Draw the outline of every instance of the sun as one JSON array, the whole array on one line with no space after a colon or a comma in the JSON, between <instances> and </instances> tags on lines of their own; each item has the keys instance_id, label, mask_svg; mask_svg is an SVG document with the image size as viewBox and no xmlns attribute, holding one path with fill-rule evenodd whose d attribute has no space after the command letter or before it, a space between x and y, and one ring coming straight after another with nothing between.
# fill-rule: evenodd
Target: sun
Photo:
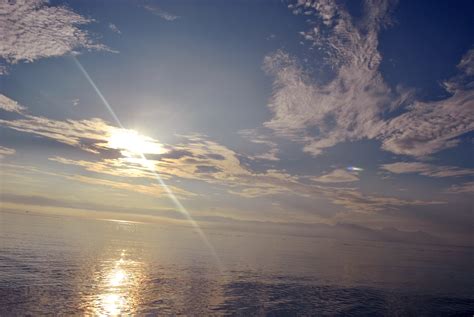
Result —
<instances>
[{"instance_id":1,"label":"sun","mask_svg":"<svg viewBox=\"0 0 474 317\"><path fill-rule=\"evenodd\" d=\"M107 142L107 147L115 149L121 150L123 155L130 156L146 154L161 154L166 152L161 144L157 141L150 137L139 134L137 131L129 129L117 129L112 130L108 138Z\"/></svg>"}]
</instances>

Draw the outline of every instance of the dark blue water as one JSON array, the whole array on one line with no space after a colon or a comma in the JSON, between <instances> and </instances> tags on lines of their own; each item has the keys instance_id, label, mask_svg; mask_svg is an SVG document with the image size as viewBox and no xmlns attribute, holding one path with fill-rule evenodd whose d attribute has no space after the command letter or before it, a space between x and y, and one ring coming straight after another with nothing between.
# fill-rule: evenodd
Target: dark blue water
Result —
<instances>
[{"instance_id":1,"label":"dark blue water","mask_svg":"<svg viewBox=\"0 0 474 317\"><path fill-rule=\"evenodd\" d=\"M233 232L206 231L221 264L192 229L185 227L26 214L0 213L0 315L101 315L154 314L158 315L319 316L472 316L474 312L473 250L469 248L400 244L363 241L338 241L331 239L286 237Z\"/></svg>"}]
</instances>

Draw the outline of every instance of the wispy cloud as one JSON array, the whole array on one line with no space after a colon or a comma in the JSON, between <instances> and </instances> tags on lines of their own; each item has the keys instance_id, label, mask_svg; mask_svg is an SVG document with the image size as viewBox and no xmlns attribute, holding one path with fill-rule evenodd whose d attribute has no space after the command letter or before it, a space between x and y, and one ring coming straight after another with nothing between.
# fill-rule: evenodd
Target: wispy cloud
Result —
<instances>
[{"instance_id":1,"label":"wispy cloud","mask_svg":"<svg viewBox=\"0 0 474 317\"><path fill-rule=\"evenodd\" d=\"M412 200L406 199L402 199L395 197L380 196L364 194L355 189L340 189L334 188L333 190L327 193L333 199L333 203L343 206L351 213L372 213L381 212L389 210L395 210L406 207L413 206L425 206L445 204L446 202L434 200L430 201L413 199Z\"/></svg>"},{"instance_id":2,"label":"wispy cloud","mask_svg":"<svg viewBox=\"0 0 474 317\"><path fill-rule=\"evenodd\" d=\"M148 184L146 185L127 182L112 181L110 180L93 177L88 177L80 175L74 175L70 176L67 176L68 179L94 185L104 186L109 188L113 188L133 192L135 192L156 197L168 197L168 195L164 188L159 184ZM174 186L167 185L174 195L181 199L185 199L192 196L195 196L195 194Z\"/></svg>"},{"instance_id":3,"label":"wispy cloud","mask_svg":"<svg viewBox=\"0 0 474 317\"><path fill-rule=\"evenodd\" d=\"M47 1L39 0L19 0L15 1L0 1L0 33L2 37L0 44L0 58L9 63L30 62L40 58L59 56L82 49L91 50L108 50L106 46L95 41L86 30L81 27L94 21L78 14L64 6L52 6Z\"/></svg>"},{"instance_id":4,"label":"wispy cloud","mask_svg":"<svg viewBox=\"0 0 474 317\"><path fill-rule=\"evenodd\" d=\"M90 202L56 197L54 198L48 196L36 195L25 195L0 192L0 198L2 202L23 205L32 205L36 207L41 206L66 208L69 209L78 209L82 211L86 210L93 211L101 211L125 213L137 215L138 214L146 214L156 216L171 218L182 218L181 214L177 211L164 208L140 208L136 206L122 206Z\"/></svg>"},{"instance_id":5,"label":"wispy cloud","mask_svg":"<svg viewBox=\"0 0 474 317\"><path fill-rule=\"evenodd\" d=\"M113 23L109 23L109 25L108 26L111 31L118 34L121 34L121 32L118 27L114 24Z\"/></svg>"},{"instance_id":6,"label":"wispy cloud","mask_svg":"<svg viewBox=\"0 0 474 317\"><path fill-rule=\"evenodd\" d=\"M346 170L342 169L336 169L327 174L321 176L315 177L310 178L312 181L324 183L342 183L358 181L360 179L359 178L355 172L350 172Z\"/></svg>"},{"instance_id":7,"label":"wispy cloud","mask_svg":"<svg viewBox=\"0 0 474 317\"><path fill-rule=\"evenodd\" d=\"M74 120L57 120L29 115L23 106L20 111L16 103L11 101L4 108L21 115L21 119L0 119L0 125L22 132L42 136L96 155L93 159L76 159L53 155L50 160L60 164L80 167L89 173L93 172L92 176L86 176L81 173L74 175L62 174L58 176L80 182L159 197L163 192L160 186L154 183L156 178L155 172L168 181L185 180L202 182L214 186L218 186L229 194L249 198L268 196L283 198L290 197L323 198L343 207L347 213L376 212L389 208L399 208L416 205L428 205L436 202L403 199L392 197L382 197L374 195L365 195L353 188L325 187L332 183L346 183L358 180L357 173L352 173L346 170L337 169L325 175L310 178L292 174L284 170L272 169L257 172L241 162L243 155L200 134L180 135L180 140L174 144L163 144L150 137L141 136L140 140L147 155L147 160L128 152L130 146L112 142L114 136L123 134L135 136L136 132L115 127L100 119ZM192 197L193 193L179 187L172 187L173 191L183 197ZM254 139L258 144L275 145L265 137L261 136ZM158 147L164 150L157 151Z\"/></svg>"},{"instance_id":8,"label":"wispy cloud","mask_svg":"<svg viewBox=\"0 0 474 317\"><path fill-rule=\"evenodd\" d=\"M451 194L473 194L474 192L474 182L465 182L467 183L457 184L453 185L448 188L445 192Z\"/></svg>"},{"instance_id":9,"label":"wispy cloud","mask_svg":"<svg viewBox=\"0 0 474 317\"><path fill-rule=\"evenodd\" d=\"M388 171L392 173L400 174L407 173L414 173L419 174L424 176L440 178L442 177L446 177L467 176L474 175L474 169L464 169L452 166L440 166L426 163L418 162L399 162L395 163L385 164L381 165L381 169Z\"/></svg>"},{"instance_id":10,"label":"wispy cloud","mask_svg":"<svg viewBox=\"0 0 474 317\"><path fill-rule=\"evenodd\" d=\"M282 135L304 144L304 150L317 156L324 149L343 141L375 137L382 124L380 118L393 93L385 83L377 70L381 57L377 50L378 42L378 32L381 26L377 21L383 21L388 12L388 5L383 6L367 16L361 30L352 24L350 15L342 8L327 0L325 4L315 3L310 6L317 18L321 17L323 22L319 27L312 27L305 35L314 46L326 50L327 60L336 70L336 77L327 84L319 84L309 75L299 61L282 51L267 56L264 61L264 69L274 77L274 92L269 105L274 115L265 125Z\"/></svg>"},{"instance_id":11,"label":"wispy cloud","mask_svg":"<svg viewBox=\"0 0 474 317\"><path fill-rule=\"evenodd\" d=\"M389 24L393 4L389 1L365 1L364 18L356 25L346 9L333 1L300 1L290 7L296 15L307 11L312 18L310 29L302 34L310 44L310 50L324 52L325 62L333 68L335 75L329 82L321 83L316 81L305 68L303 63L281 50L264 58L264 70L274 78L274 92L268 105L274 116L263 124L282 136L303 144L306 152L317 155L325 149L345 141L355 141L363 139L381 139L383 149L398 154L422 157L456 145L459 136L474 129L474 108L470 106L474 101L474 90L467 77L472 75L473 61L471 50L462 59L458 67L461 73L445 83L445 87L454 95L446 99L435 102L423 102L415 100L412 91L399 88L393 90L384 81L378 69L382 58L378 50L378 38L380 30Z\"/></svg>"},{"instance_id":12,"label":"wispy cloud","mask_svg":"<svg viewBox=\"0 0 474 317\"><path fill-rule=\"evenodd\" d=\"M144 5L143 3L143 8L155 15L165 20L169 21L173 21L179 18L179 16L175 15L164 10L158 6L154 4L149 3L145 3Z\"/></svg>"},{"instance_id":13,"label":"wispy cloud","mask_svg":"<svg viewBox=\"0 0 474 317\"><path fill-rule=\"evenodd\" d=\"M6 156L15 154L16 153L15 149L8 148L6 147L0 146L0 159Z\"/></svg>"},{"instance_id":14,"label":"wispy cloud","mask_svg":"<svg viewBox=\"0 0 474 317\"><path fill-rule=\"evenodd\" d=\"M241 136L253 143L260 145L267 148L265 152L249 156L250 159L257 160L278 161L280 160L278 156L279 153L278 144L270 139L268 136L260 133L255 129L245 129L238 132Z\"/></svg>"},{"instance_id":15,"label":"wispy cloud","mask_svg":"<svg viewBox=\"0 0 474 317\"><path fill-rule=\"evenodd\" d=\"M26 108L22 106L17 102L13 100L2 94L0 94L0 109L10 112L22 113Z\"/></svg>"},{"instance_id":16,"label":"wispy cloud","mask_svg":"<svg viewBox=\"0 0 474 317\"><path fill-rule=\"evenodd\" d=\"M0 119L0 126L7 127L21 132L33 134L52 139L58 142L72 146L93 153L102 153L105 155L116 154L114 155L126 154L135 147L139 147L146 154L154 154L161 153L161 143L154 139L146 136L141 135L135 131L116 127L101 119L97 118L82 120L57 120L28 114L25 107L20 105L15 101L5 96L0 94L0 109L20 114L22 118L8 120L4 119Z\"/></svg>"},{"instance_id":17,"label":"wispy cloud","mask_svg":"<svg viewBox=\"0 0 474 317\"><path fill-rule=\"evenodd\" d=\"M0 119L0 125L22 132L34 134L53 139L59 142L84 149L84 150L98 154L101 147L100 144L107 141L111 132L112 127L102 120L97 118L88 120L68 120L62 121L29 115L25 115L23 119L11 120Z\"/></svg>"},{"instance_id":18,"label":"wispy cloud","mask_svg":"<svg viewBox=\"0 0 474 317\"><path fill-rule=\"evenodd\" d=\"M459 142L458 137L474 129L474 94L474 90L461 90L455 92L453 96L447 99L436 102L414 102L407 112L389 121L385 127L381 130L382 148L393 153L409 155L417 157L422 157L427 156L442 150L456 146Z\"/></svg>"}]
</instances>

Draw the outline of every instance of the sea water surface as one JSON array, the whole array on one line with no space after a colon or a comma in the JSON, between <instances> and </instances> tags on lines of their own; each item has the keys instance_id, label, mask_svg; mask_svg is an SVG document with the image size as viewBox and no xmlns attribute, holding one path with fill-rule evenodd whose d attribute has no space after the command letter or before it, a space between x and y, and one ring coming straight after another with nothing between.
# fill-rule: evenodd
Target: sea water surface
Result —
<instances>
[{"instance_id":1,"label":"sea water surface","mask_svg":"<svg viewBox=\"0 0 474 317\"><path fill-rule=\"evenodd\" d=\"M216 258L194 230L186 227L45 215L29 213L24 214L0 212L0 316L29 315L180 315L203 316L213 315L330 316L472 316L474 312L473 248L362 241L340 241L332 239L216 231L205 231L222 264L217 264Z\"/></svg>"}]
</instances>

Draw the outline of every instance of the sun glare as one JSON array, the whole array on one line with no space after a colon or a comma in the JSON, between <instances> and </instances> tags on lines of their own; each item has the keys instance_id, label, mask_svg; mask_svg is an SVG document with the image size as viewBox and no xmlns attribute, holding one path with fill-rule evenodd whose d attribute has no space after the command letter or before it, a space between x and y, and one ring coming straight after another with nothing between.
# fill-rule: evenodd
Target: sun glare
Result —
<instances>
[{"instance_id":1,"label":"sun glare","mask_svg":"<svg viewBox=\"0 0 474 317\"><path fill-rule=\"evenodd\" d=\"M139 134L137 131L128 129L114 129L109 136L107 146L110 148L121 150L124 155L156 154L160 154L165 152L165 151L161 144L156 141L150 137Z\"/></svg>"}]
</instances>

